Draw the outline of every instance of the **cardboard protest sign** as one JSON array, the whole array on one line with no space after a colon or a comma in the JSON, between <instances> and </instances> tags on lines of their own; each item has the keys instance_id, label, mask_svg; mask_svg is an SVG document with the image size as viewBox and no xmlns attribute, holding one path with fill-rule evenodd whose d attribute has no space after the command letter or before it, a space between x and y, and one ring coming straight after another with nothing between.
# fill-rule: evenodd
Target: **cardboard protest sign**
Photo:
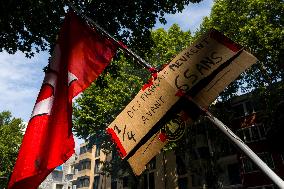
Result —
<instances>
[{"instance_id":1,"label":"cardboard protest sign","mask_svg":"<svg viewBox=\"0 0 284 189\"><path fill-rule=\"evenodd\" d=\"M189 47L174 58L167 67L157 74L157 78L153 83L153 84L144 90L140 90L136 96L107 128L107 132L111 135L117 146L123 158L127 157L130 152L139 144L143 143L142 139L152 128L172 107L181 98L175 94L180 90L187 92L190 91L196 93L202 89L197 87L199 83L205 79L217 70L224 64L226 64L241 52L240 46L234 43L217 31L213 30L203 36Z\"/></svg>"},{"instance_id":2,"label":"cardboard protest sign","mask_svg":"<svg viewBox=\"0 0 284 189\"><path fill-rule=\"evenodd\" d=\"M218 73L214 76L212 80L193 97L193 100L198 104L203 107L208 107L218 96L220 92L221 92L233 81L243 72L258 60L252 55L245 51L242 51L229 65L225 67ZM153 157L157 155L160 150L166 145L168 141L167 136L164 136L165 133L158 131L148 140L137 149L128 160L128 161L136 175L140 175L145 168L145 166ZM180 128L180 126L176 127L172 126L166 134L176 133L176 130ZM191 122L190 118L187 122Z\"/></svg>"}]
</instances>

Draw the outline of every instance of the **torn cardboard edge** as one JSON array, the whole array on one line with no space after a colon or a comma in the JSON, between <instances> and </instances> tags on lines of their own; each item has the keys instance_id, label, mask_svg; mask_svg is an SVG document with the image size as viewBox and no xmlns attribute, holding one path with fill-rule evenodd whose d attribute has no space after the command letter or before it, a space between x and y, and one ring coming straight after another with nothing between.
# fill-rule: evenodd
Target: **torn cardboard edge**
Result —
<instances>
[{"instance_id":1,"label":"torn cardboard edge","mask_svg":"<svg viewBox=\"0 0 284 189\"><path fill-rule=\"evenodd\" d=\"M116 145L118 152L118 154L122 157L126 156L127 154L118 137L112 128L107 128L106 132L107 130L107 132L111 137L111 138Z\"/></svg>"},{"instance_id":2,"label":"torn cardboard edge","mask_svg":"<svg viewBox=\"0 0 284 189\"><path fill-rule=\"evenodd\" d=\"M203 107L208 106L215 100L221 91L222 91L244 71L253 64L257 62L257 60L254 56L244 50L240 55L233 60L226 68L222 69L220 73L216 74L212 80L203 90L199 91L200 95L198 95L193 99L197 102ZM145 169L145 165L166 145L168 141L161 142L158 137L159 131L153 134L153 136L142 145L138 148L136 152L132 153L132 156L128 158L128 161L133 170L136 175L140 175L143 171ZM183 96L187 95L182 91L178 91L177 95ZM213 95L209 95L209 98L204 99L207 95L205 94L209 92ZM228 74L228 70L232 70L231 75ZM140 159L138 164L137 159ZM203 95L203 98L199 97Z\"/></svg>"},{"instance_id":3,"label":"torn cardboard edge","mask_svg":"<svg viewBox=\"0 0 284 189\"><path fill-rule=\"evenodd\" d=\"M178 90L177 91L174 95L178 97L187 97L185 98L179 98L175 104L168 110L165 113L163 117L168 116L170 116L170 114L175 114L180 112L181 110L180 106L189 105L185 99L194 97L197 94L207 85L209 84L211 80L213 80L216 75L226 67L230 65L235 58L238 57L243 50L241 48L237 53L214 70L211 74L206 77L202 79L188 91L187 92L180 89ZM156 123L148 132L145 136L141 138L141 139L136 145L124 158L128 159L130 157L147 141L148 141L151 136L159 130L162 126L166 124L166 120L162 120L163 118L156 122ZM193 112L190 113L196 117L197 117L197 114ZM186 109L186 107L185 107L181 109ZM199 115L202 112L198 112ZM193 104L191 104L192 108ZM197 109L196 107L195 110Z\"/></svg>"},{"instance_id":4,"label":"torn cardboard edge","mask_svg":"<svg viewBox=\"0 0 284 189\"><path fill-rule=\"evenodd\" d=\"M168 70L164 70L163 74L167 74L166 71L170 71L170 76L166 77L163 84L174 91L177 86L174 85L174 81L175 75L179 75L183 76L185 70L195 66L200 63L200 62L205 56L209 56L210 51L217 49L222 56L221 60L217 61L218 65L213 64L212 68L207 75L209 75L216 69L225 62L237 53L236 50L240 50L239 46L235 45L235 42L232 46L228 47L228 42L224 43L219 43L217 39L228 39L229 43L231 41L220 33L220 32L213 30L208 33L195 42L188 48L183 51L173 59L171 63L167 66ZM116 127L118 133L116 134L114 128L112 130L114 134L111 135L118 147L124 154L122 158L126 157L128 153L130 153L137 144L136 140L139 142L149 131L166 113L174 104L179 98L175 97L175 92L171 95L172 91L170 94L168 89L166 93L162 93L165 94L168 100L174 101L170 103L167 100L168 105L160 110L159 114L158 114L150 118L152 119L146 126L144 121L144 124L138 125L138 119L131 120L127 115L129 111L130 105L134 111L134 102L138 96L145 93L140 91L136 96L118 116L108 128ZM130 122L131 124L127 126L135 130L133 131L138 139L136 137L135 143L132 141L125 141L125 136L123 131L123 136L118 135L122 129L126 127L125 122ZM149 105L145 104L143 106L138 112L144 114L145 110L148 111ZM147 101L150 104L153 100L158 98L159 92L153 93L152 100ZM182 65L177 61L184 59L186 62ZM201 73L199 80L206 77ZM198 74L197 70L193 70L192 74ZM183 78L182 78L181 82L190 82ZM178 67L168 68L173 65ZM214 40L208 40L210 36ZM204 69L208 71L208 68L204 67ZM158 85L154 87L158 87L162 87ZM166 76L161 74L161 77ZM157 79L159 81L159 74ZM218 63L221 61L222 59L222 63ZM134 124L133 121L137 123ZM187 58L184 56L188 56Z\"/></svg>"},{"instance_id":5,"label":"torn cardboard edge","mask_svg":"<svg viewBox=\"0 0 284 189\"><path fill-rule=\"evenodd\" d=\"M236 43L226 36L217 30L213 29L211 29L210 34L209 34L211 38L215 39L217 41L227 47L234 52L236 52L240 50L241 50L242 46L237 43Z\"/></svg>"}]
</instances>

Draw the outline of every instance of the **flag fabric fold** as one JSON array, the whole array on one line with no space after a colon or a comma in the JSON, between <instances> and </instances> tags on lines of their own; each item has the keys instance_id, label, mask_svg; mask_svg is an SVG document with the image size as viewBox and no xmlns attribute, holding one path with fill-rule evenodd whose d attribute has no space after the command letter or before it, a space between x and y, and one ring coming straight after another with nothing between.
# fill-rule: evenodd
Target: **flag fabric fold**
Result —
<instances>
[{"instance_id":1,"label":"flag fabric fold","mask_svg":"<svg viewBox=\"0 0 284 189\"><path fill-rule=\"evenodd\" d=\"M8 185L8 189L36 189L40 184L53 169L67 160L74 152L75 145L72 133L72 98L84 90L98 77L108 64L116 53L117 47L113 41L101 35L89 27L76 16L74 12L69 12L65 19L62 27L52 56L40 91L33 110L32 115L22 142L16 163Z\"/></svg>"}]
</instances>

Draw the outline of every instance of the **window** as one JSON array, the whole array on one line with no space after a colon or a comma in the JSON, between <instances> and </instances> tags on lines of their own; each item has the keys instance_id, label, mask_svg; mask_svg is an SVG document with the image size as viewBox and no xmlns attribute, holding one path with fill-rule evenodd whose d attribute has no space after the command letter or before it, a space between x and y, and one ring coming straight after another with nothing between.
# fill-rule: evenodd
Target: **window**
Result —
<instances>
[{"instance_id":1,"label":"window","mask_svg":"<svg viewBox=\"0 0 284 189\"><path fill-rule=\"evenodd\" d=\"M59 189L63 189L63 185L61 184L56 184L56 187L54 188Z\"/></svg>"},{"instance_id":2,"label":"window","mask_svg":"<svg viewBox=\"0 0 284 189\"><path fill-rule=\"evenodd\" d=\"M232 155L237 153L237 150L235 146L233 146L233 144L229 142L224 142L226 143L222 143L217 146L216 147L216 152L217 150L219 154L220 152L220 156L225 156ZM239 137L242 138L244 137Z\"/></svg>"},{"instance_id":3,"label":"window","mask_svg":"<svg viewBox=\"0 0 284 189\"><path fill-rule=\"evenodd\" d=\"M100 160L98 159L96 160L95 161L95 171L94 169L95 173L97 173L99 172L100 163Z\"/></svg>"},{"instance_id":4,"label":"window","mask_svg":"<svg viewBox=\"0 0 284 189\"><path fill-rule=\"evenodd\" d=\"M149 173L149 189L155 189L155 181L154 172L150 172L152 173Z\"/></svg>"},{"instance_id":5,"label":"window","mask_svg":"<svg viewBox=\"0 0 284 189\"><path fill-rule=\"evenodd\" d=\"M239 167L238 163L234 163L236 164L229 164L227 167L229 179L231 185L241 184L241 179L240 174Z\"/></svg>"},{"instance_id":6,"label":"window","mask_svg":"<svg viewBox=\"0 0 284 189\"><path fill-rule=\"evenodd\" d=\"M245 138L243 138L245 142L251 142L252 141L251 136L250 128L247 128L243 129L243 137Z\"/></svg>"},{"instance_id":7,"label":"window","mask_svg":"<svg viewBox=\"0 0 284 189\"><path fill-rule=\"evenodd\" d=\"M84 147L80 147L80 154L82 154L86 153L86 146L82 146Z\"/></svg>"},{"instance_id":8,"label":"window","mask_svg":"<svg viewBox=\"0 0 284 189\"><path fill-rule=\"evenodd\" d=\"M155 157L151 159L147 166L147 169L151 170L156 169L156 157Z\"/></svg>"},{"instance_id":9,"label":"window","mask_svg":"<svg viewBox=\"0 0 284 189\"><path fill-rule=\"evenodd\" d=\"M67 174L74 174L75 169L74 171L74 165L69 165L68 167Z\"/></svg>"},{"instance_id":10,"label":"window","mask_svg":"<svg viewBox=\"0 0 284 189\"><path fill-rule=\"evenodd\" d=\"M89 177L83 177L85 178L80 178L77 183L77 188L85 187L89 187Z\"/></svg>"},{"instance_id":11,"label":"window","mask_svg":"<svg viewBox=\"0 0 284 189\"><path fill-rule=\"evenodd\" d=\"M141 188L145 189L148 189L148 178L147 174L144 174L143 177L143 187Z\"/></svg>"},{"instance_id":12,"label":"window","mask_svg":"<svg viewBox=\"0 0 284 189\"><path fill-rule=\"evenodd\" d=\"M145 172L142 176L142 184L141 182L142 186L141 189L155 189L155 177L154 172Z\"/></svg>"},{"instance_id":13,"label":"window","mask_svg":"<svg viewBox=\"0 0 284 189\"><path fill-rule=\"evenodd\" d=\"M91 162L89 161L85 161L83 164L83 168L86 169L90 169L91 167L90 168Z\"/></svg>"},{"instance_id":14,"label":"window","mask_svg":"<svg viewBox=\"0 0 284 189\"><path fill-rule=\"evenodd\" d=\"M251 137L252 141L256 141L262 138L261 134L260 133L258 128L262 126L253 126L250 128L251 132Z\"/></svg>"},{"instance_id":15,"label":"window","mask_svg":"<svg viewBox=\"0 0 284 189\"><path fill-rule=\"evenodd\" d=\"M117 189L117 182L116 181L112 181L111 184L111 189Z\"/></svg>"},{"instance_id":16,"label":"window","mask_svg":"<svg viewBox=\"0 0 284 189\"><path fill-rule=\"evenodd\" d=\"M275 169L273 159L271 154L266 152L266 153L259 154L259 156L269 167L273 169L274 167Z\"/></svg>"},{"instance_id":17,"label":"window","mask_svg":"<svg viewBox=\"0 0 284 189\"><path fill-rule=\"evenodd\" d=\"M99 186L99 182L100 176L95 176L94 178L93 189L98 189Z\"/></svg>"},{"instance_id":18,"label":"window","mask_svg":"<svg viewBox=\"0 0 284 189\"><path fill-rule=\"evenodd\" d=\"M203 159L209 158L210 157L209 148L210 147L203 146L205 147L201 147L197 148L197 152L199 157Z\"/></svg>"},{"instance_id":19,"label":"window","mask_svg":"<svg viewBox=\"0 0 284 189\"><path fill-rule=\"evenodd\" d=\"M63 171L53 171L52 174L52 179L56 181L61 181L63 177Z\"/></svg>"},{"instance_id":20,"label":"window","mask_svg":"<svg viewBox=\"0 0 284 189\"><path fill-rule=\"evenodd\" d=\"M187 189L188 188L187 184L188 186L188 181L187 177L183 177L185 178L179 178L178 181L178 188L181 189Z\"/></svg>"},{"instance_id":21,"label":"window","mask_svg":"<svg viewBox=\"0 0 284 189\"><path fill-rule=\"evenodd\" d=\"M100 149L100 144L97 144L96 146L95 157L99 157L100 156L100 152L101 148Z\"/></svg>"},{"instance_id":22,"label":"window","mask_svg":"<svg viewBox=\"0 0 284 189\"><path fill-rule=\"evenodd\" d=\"M266 130L263 124L255 124L257 125L253 125L250 127L244 128L237 131L238 136L243 140L248 143L251 142L259 141L260 140L264 140L266 136Z\"/></svg>"},{"instance_id":23,"label":"window","mask_svg":"<svg viewBox=\"0 0 284 189\"><path fill-rule=\"evenodd\" d=\"M177 174L179 175L183 175L187 173L186 166L184 162L180 156L178 154L176 157L177 170Z\"/></svg>"},{"instance_id":24,"label":"window","mask_svg":"<svg viewBox=\"0 0 284 189\"><path fill-rule=\"evenodd\" d=\"M245 104L245 115L248 115L254 112L254 108L251 102L250 101L246 101Z\"/></svg>"},{"instance_id":25,"label":"window","mask_svg":"<svg viewBox=\"0 0 284 189\"><path fill-rule=\"evenodd\" d=\"M257 166L249 159L247 157L243 159L242 158L244 172L247 173L251 172L256 171L258 170Z\"/></svg>"},{"instance_id":26,"label":"window","mask_svg":"<svg viewBox=\"0 0 284 189\"><path fill-rule=\"evenodd\" d=\"M123 188L126 187L128 187L129 183L128 185L128 176L124 176L126 177L123 177Z\"/></svg>"},{"instance_id":27,"label":"window","mask_svg":"<svg viewBox=\"0 0 284 189\"><path fill-rule=\"evenodd\" d=\"M79 171L87 169L91 169L91 160L90 159L86 159L79 162Z\"/></svg>"},{"instance_id":28,"label":"window","mask_svg":"<svg viewBox=\"0 0 284 189\"><path fill-rule=\"evenodd\" d=\"M240 104L239 104L235 106L232 107L234 114L235 112L235 117L239 117L244 116L244 107L242 103Z\"/></svg>"},{"instance_id":29,"label":"window","mask_svg":"<svg viewBox=\"0 0 284 189\"><path fill-rule=\"evenodd\" d=\"M247 157L243 157L242 159L244 172L247 173L257 171L259 170L257 166ZM267 152L262 153L258 154L258 155L269 167L273 169L274 167L275 169L274 164L271 154Z\"/></svg>"},{"instance_id":30,"label":"window","mask_svg":"<svg viewBox=\"0 0 284 189\"><path fill-rule=\"evenodd\" d=\"M192 174L191 176L192 180L192 186L194 187L201 186L201 180L199 176L197 175Z\"/></svg>"},{"instance_id":31,"label":"window","mask_svg":"<svg viewBox=\"0 0 284 189\"><path fill-rule=\"evenodd\" d=\"M85 153L89 151L90 151L90 147L87 145L80 147L80 155Z\"/></svg>"},{"instance_id":32,"label":"window","mask_svg":"<svg viewBox=\"0 0 284 189\"><path fill-rule=\"evenodd\" d=\"M244 101L242 102L241 102L232 106L232 108L235 114L235 117L239 117L251 114L252 113L256 110L255 109L253 105L250 101Z\"/></svg>"},{"instance_id":33,"label":"window","mask_svg":"<svg viewBox=\"0 0 284 189\"><path fill-rule=\"evenodd\" d=\"M84 180L83 178L83 185L84 187L88 187L89 185L89 178L85 178Z\"/></svg>"}]
</instances>

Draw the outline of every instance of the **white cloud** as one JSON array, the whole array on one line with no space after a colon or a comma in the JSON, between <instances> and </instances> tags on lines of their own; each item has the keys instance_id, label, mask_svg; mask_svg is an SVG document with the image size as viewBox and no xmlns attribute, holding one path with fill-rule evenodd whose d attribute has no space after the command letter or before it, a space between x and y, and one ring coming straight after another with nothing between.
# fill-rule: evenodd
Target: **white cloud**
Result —
<instances>
[{"instance_id":1,"label":"white cloud","mask_svg":"<svg viewBox=\"0 0 284 189\"><path fill-rule=\"evenodd\" d=\"M44 74L42 70L45 65L47 65L48 58L49 56L47 52L42 52L38 54L34 57L30 59L26 58L23 53L19 52L13 55L11 55L3 51L0 55L0 111L7 110L11 111L14 116L22 118L24 121L28 121L30 115L32 111L33 106L43 80ZM201 22L203 17L209 15L211 8L213 4L213 0L204 0L200 2L202 3L190 4L183 12L172 15L166 15L166 19L169 21L167 25L156 24L155 28L163 27L167 29L174 23L178 23L183 30L185 31L189 29L193 32L197 29L198 26Z\"/></svg>"},{"instance_id":2,"label":"white cloud","mask_svg":"<svg viewBox=\"0 0 284 189\"><path fill-rule=\"evenodd\" d=\"M13 55L11 55L5 52L0 52L0 111L7 110L11 111L13 116L21 118L26 122L29 120L35 101L43 80L44 75L43 68L47 65L49 56L47 52L41 52L30 59L26 58L23 53L19 52ZM186 32L189 28L192 32L196 31L204 16L208 16L211 8L213 4L213 0L204 0L198 4L190 4L183 12L172 15L166 15L166 17L168 24L164 25L158 24L154 27L157 28L164 27L162 28L168 29L173 23L177 23ZM75 137L76 149L78 149L78 145L84 141Z\"/></svg>"},{"instance_id":3,"label":"white cloud","mask_svg":"<svg viewBox=\"0 0 284 189\"><path fill-rule=\"evenodd\" d=\"M165 25L160 24L156 24L155 29L159 28L163 28L168 29L172 24L176 23L180 26L183 31L187 31L190 29L191 32L195 32L198 27L201 23L203 19L205 16L209 16L211 9L213 5L213 0L204 0L199 3L196 3L192 4L192 3L188 6L180 13L166 15L165 17L167 21L167 24Z\"/></svg>"},{"instance_id":4,"label":"white cloud","mask_svg":"<svg viewBox=\"0 0 284 189\"><path fill-rule=\"evenodd\" d=\"M13 116L22 118L24 121L28 121L29 117L31 114L33 106L42 82L44 76L43 67L47 64L48 56L48 52L42 52L31 59L26 58L24 54L19 52L13 55L11 55L3 51L0 55L0 111L7 110L12 112Z\"/></svg>"},{"instance_id":5,"label":"white cloud","mask_svg":"<svg viewBox=\"0 0 284 189\"><path fill-rule=\"evenodd\" d=\"M34 57L30 59L26 58L23 53L19 52L13 55L11 55L3 51L0 55L0 111L7 110L11 111L13 116L21 118L24 120L25 126L28 123L34 104L42 83L44 76L43 68L47 65L48 61L49 54L46 52L42 52ZM77 154L79 150L79 145L85 141L83 139L79 139L75 137L76 150Z\"/></svg>"}]
</instances>

